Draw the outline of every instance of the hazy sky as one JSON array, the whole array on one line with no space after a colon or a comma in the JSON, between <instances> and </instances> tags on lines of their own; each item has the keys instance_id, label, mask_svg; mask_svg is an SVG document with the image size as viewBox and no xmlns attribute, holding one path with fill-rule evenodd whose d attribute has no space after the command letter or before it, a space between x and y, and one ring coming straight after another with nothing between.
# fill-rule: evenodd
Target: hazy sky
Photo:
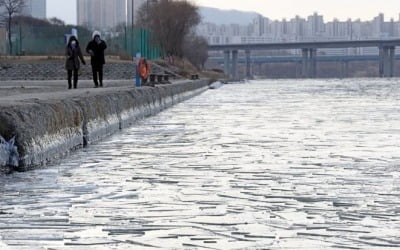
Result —
<instances>
[{"instance_id":1,"label":"hazy sky","mask_svg":"<svg viewBox=\"0 0 400 250\"><path fill-rule=\"evenodd\" d=\"M315 12L324 15L325 21L329 21L336 17L343 21L349 18L355 19L360 18L363 20L370 20L380 12L384 13L386 19L393 18L399 21L400 5L400 0L190 0L200 5L214 7L225 9L233 9L249 11L255 11L263 15L272 19L279 19L286 18L288 19L297 15L305 17ZM47 0L48 7L47 12L48 17L57 17L71 24L76 24L76 0Z\"/></svg>"},{"instance_id":2,"label":"hazy sky","mask_svg":"<svg viewBox=\"0 0 400 250\"><path fill-rule=\"evenodd\" d=\"M76 24L76 0L47 0L47 18L56 17L65 21L66 23L71 24Z\"/></svg>"}]
</instances>

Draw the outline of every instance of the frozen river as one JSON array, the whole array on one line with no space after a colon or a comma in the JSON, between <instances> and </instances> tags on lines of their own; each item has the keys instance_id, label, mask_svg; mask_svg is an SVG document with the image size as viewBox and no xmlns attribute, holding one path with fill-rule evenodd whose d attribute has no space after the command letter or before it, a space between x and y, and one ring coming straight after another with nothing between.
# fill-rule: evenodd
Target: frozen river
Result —
<instances>
[{"instance_id":1,"label":"frozen river","mask_svg":"<svg viewBox=\"0 0 400 250\"><path fill-rule=\"evenodd\" d=\"M143 121L128 129L84 150L74 153L57 165L29 172L0 177L0 249L25 250L50 249L295 249L369 249L400 248L400 80L355 79L302 81L294 80L269 81L227 85L217 90L212 90Z\"/></svg>"}]
</instances>

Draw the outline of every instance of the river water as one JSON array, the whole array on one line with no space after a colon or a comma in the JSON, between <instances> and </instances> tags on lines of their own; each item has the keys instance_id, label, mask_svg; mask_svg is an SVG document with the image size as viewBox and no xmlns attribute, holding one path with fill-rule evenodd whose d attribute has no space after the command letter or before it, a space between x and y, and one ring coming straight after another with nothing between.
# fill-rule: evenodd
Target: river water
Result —
<instances>
[{"instance_id":1,"label":"river water","mask_svg":"<svg viewBox=\"0 0 400 250\"><path fill-rule=\"evenodd\" d=\"M57 165L25 173L17 173L0 178L0 249L265 249L369 249L400 248L400 80L364 79L346 80L296 80L256 81L245 84L230 84L216 90L211 90L150 118L146 119L98 144L72 154Z\"/></svg>"}]
</instances>

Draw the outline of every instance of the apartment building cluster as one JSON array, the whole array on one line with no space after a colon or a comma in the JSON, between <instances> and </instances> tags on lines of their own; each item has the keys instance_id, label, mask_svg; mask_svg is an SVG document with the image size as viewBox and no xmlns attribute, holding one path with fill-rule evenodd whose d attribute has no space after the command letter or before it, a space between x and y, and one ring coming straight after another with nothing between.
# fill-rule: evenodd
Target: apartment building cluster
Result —
<instances>
[{"instance_id":1,"label":"apartment building cluster","mask_svg":"<svg viewBox=\"0 0 400 250\"><path fill-rule=\"evenodd\" d=\"M119 25L131 25L136 19L139 8L146 4L151 4L156 0L86 0L77 0L77 24L83 26L93 29L99 29L105 31L107 31Z\"/></svg>"},{"instance_id":2,"label":"apartment building cluster","mask_svg":"<svg viewBox=\"0 0 400 250\"><path fill-rule=\"evenodd\" d=\"M371 21L352 20L342 21L335 19L329 22L325 22L323 16L316 13L305 18L297 16L289 20L284 19L279 21L270 19L259 15L248 25L230 24L232 25L218 25L211 23L202 23L197 30L198 34L206 38L209 44L237 44L260 43L299 42L343 40L391 39L400 38L400 15L398 20L391 19L390 21L385 21L384 15L380 14ZM332 49L324 51L328 54L377 54L377 49L360 48L358 49Z\"/></svg>"},{"instance_id":3,"label":"apartment building cluster","mask_svg":"<svg viewBox=\"0 0 400 250\"><path fill-rule=\"evenodd\" d=\"M24 15L32 16L32 17L41 19L45 19L47 18L46 11L46 0L25 0L25 6L21 14Z\"/></svg>"}]
</instances>

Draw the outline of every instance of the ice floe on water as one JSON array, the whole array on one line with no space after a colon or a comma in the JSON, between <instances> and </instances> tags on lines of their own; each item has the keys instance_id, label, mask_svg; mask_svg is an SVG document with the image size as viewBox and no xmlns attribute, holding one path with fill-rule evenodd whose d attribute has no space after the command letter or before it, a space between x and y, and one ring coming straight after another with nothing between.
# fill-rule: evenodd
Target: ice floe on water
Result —
<instances>
[{"instance_id":1,"label":"ice floe on water","mask_svg":"<svg viewBox=\"0 0 400 250\"><path fill-rule=\"evenodd\" d=\"M42 248L66 250L77 249L323 249L400 249L400 184L399 180L400 102L400 85L393 81L377 79L353 79L349 80L285 80L255 81L250 84L228 84L218 91L209 91L157 115L141 121L130 128L74 154L57 165L38 170L1 177L0 195L0 229L1 241L13 250Z\"/></svg>"}]
</instances>

